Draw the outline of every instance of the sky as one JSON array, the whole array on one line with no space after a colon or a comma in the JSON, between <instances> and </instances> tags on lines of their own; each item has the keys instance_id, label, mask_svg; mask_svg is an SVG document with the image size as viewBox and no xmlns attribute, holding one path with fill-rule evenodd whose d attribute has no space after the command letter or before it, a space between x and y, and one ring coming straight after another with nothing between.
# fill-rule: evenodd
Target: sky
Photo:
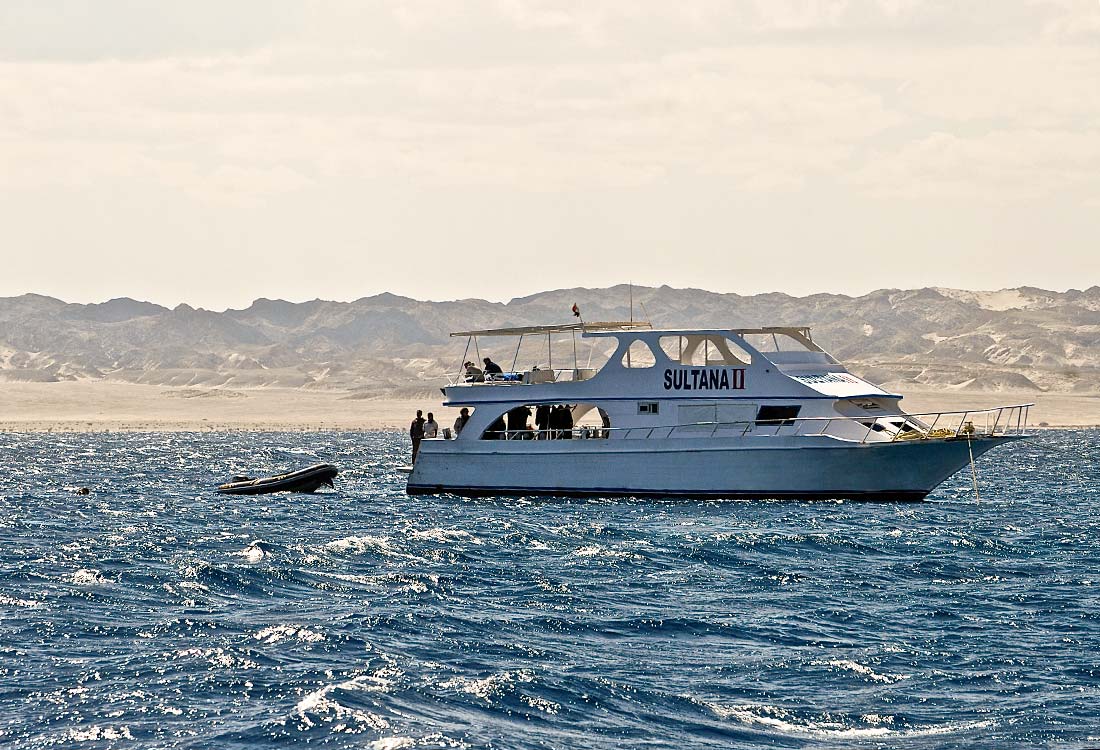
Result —
<instances>
[{"instance_id":1,"label":"sky","mask_svg":"<svg viewBox=\"0 0 1100 750\"><path fill-rule=\"evenodd\" d=\"M554 0L200 0L159 4L143 0L5 0L0 5L0 297L32 292L92 303L119 296L218 309L246 307L254 298L350 300L386 291L422 299L508 299L546 289L626 283L696 287L722 292L863 293L879 288L1084 288L1100 282L1100 0Z\"/></svg>"}]
</instances>

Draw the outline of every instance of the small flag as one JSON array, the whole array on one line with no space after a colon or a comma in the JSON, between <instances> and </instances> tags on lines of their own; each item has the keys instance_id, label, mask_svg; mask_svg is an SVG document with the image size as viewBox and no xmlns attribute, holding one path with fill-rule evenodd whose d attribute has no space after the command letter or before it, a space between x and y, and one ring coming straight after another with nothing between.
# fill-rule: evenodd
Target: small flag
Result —
<instances>
[{"instance_id":1,"label":"small flag","mask_svg":"<svg viewBox=\"0 0 1100 750\"><path fill-rule=\"evenodd\" d=\"M581 315L579 307L574 303L572 307L572 312L574 316L579 318Z\"/></svg>"}]
</instances>

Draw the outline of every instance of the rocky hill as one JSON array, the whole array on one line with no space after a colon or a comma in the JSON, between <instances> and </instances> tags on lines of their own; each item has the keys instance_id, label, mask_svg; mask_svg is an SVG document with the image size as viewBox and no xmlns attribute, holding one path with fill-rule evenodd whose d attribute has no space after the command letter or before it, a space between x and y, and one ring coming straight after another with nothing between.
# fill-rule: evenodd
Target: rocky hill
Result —
<instances>
[{"instance_id":1,"label":"rocky hill","mask_svg":"<svg viewBox=\"0 0 1100 750\"><path fill-rule=\"evenodd\" d=\"M172 309L124 298L97 304L73 304L35 294L0 299L0 381L49 381L95 379L174 386L247 388L270 386L339 389L358 397L416 394L432 389L459 364L466 341L447 337L450 331L510 325L531 325L571 321L570 307L577 302L587 320L624 319L630 314L626 286L603 289L571 289L543 292L503 304L474 299L443 302L420 301L386 293L345 303L319 300L301 303L259 299L246 309L214 312L181 305ZM1100 286L1081 291L1055 292L1026 287L990 292L947 289L881 290L859 297L827 294L794 297L779 293L745 296L666 287L633 289L634 314L660 326L741 327L763 325L811 325L815 340L863 376L892 388L932 387L965 390L1100 393ZM544 349L524 349L520 363L545 357ZM571 342L558 342L558 357L572 356ZM514 351L491 351L498 360L510 364Z\"/></svg>"}]
</instances>

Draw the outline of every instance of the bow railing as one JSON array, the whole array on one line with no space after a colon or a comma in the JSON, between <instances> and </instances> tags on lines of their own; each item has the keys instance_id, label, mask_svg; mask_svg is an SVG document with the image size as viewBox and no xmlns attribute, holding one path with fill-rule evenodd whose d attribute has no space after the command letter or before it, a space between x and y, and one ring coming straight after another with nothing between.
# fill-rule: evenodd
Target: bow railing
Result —
<instances>
[{"instance_id":1,"label":"bow railing","mask_svg":"<svg viewBox=\"0 0 1100 750\"><path fill-rule=\"evenodd\" d=\"M570 428L537 430L533 429L490 431L482 439L519 440L601 439L651 439L716 437L753 438L767 437L824 436L861 443L898 442L919 440L982 438L1026 435L1028 415L1032 403L982 409L871 416L798 417L727 422L699 422L683 424L645 427L606 427L581 425Z\"/></svg>"}]
</instances>

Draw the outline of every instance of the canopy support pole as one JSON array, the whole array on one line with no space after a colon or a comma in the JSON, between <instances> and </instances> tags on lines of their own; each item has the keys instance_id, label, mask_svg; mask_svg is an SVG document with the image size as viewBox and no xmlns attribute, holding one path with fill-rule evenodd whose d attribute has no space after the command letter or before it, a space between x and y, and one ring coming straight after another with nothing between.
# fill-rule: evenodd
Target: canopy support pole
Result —
<instances>
[{"instance_id":1,"label":"canopy support pole","mask_svg":"<svg viewBox=\"0 0 1100 750\"><path fill-rule=\"evenodd\" d=\"M463 377L465 369L465 363L467 362L467 358L470 342L473 337L468 337L467 340L463 355L460 361L459 373L458 377L460 381Z\"/></svg>"},{"instance_id":2,"label":"canopy support pole","mask_svg":"<svg viewBox=\"0 0 1100 750\"><path fill-rule=\"evenodd\" d=\"M522 342L523 337L524 336L520 335L517 342L517 346L512 365L511 372L515 372L516 364L518 360L518 356Z\"/></svg>"}]
</instances>

